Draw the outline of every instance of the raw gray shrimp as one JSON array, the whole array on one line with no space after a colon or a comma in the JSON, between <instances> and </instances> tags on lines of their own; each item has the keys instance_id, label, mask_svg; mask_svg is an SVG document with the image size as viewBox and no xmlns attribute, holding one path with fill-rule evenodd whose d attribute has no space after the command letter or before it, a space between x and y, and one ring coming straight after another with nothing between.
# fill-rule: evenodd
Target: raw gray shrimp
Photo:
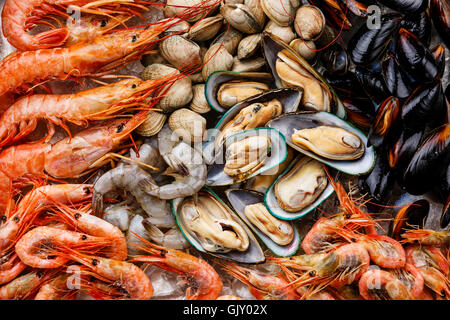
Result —
<instances>
[{"instance_id":1,"label":"raw gray shrimp","mask_svg":"<svg viewBox=\"0 0 450 320\"><path fill-rule=\"evenodd\" d=\"M151 166L156 167L154 168L158 170L153 170L152 174L159 173L163 171L167 166L164 160L161 156L159 152L158 148L152 145L151 141L146 141L140 146L138 154L132 147L130 150L130 159L144 163ZM147 167L140 165L133 161L123 160L128 164L132 165L136 165L140 167L146 171Z\"/></svg>"},{"instance_id":2,"label":"raw gray shrimp","mask_svg":"<svg viewBox=\"0 0 450 320\"><path fill-rule=\"evenodd\" d=\"M147 184L143 186L147 193L158 197L162 199L173 199L192 195L199 191L204 185L206 181L207 168L203 160L202 154L183 141L174 138L173 132L166 124L158 135L158 142L160 154L169 166L169 168L164 174L175 178L174 182L162 186L158 186Z\"/></svg>"},{"instance_id":3,"label":"raw gray shrimp","mask_svg":"<svg viewBox=\"0 0 450 320\"><path fill-rule=\"evenodd\" d=\"M104 209L103 219L119 228L122 232L128 230L131 218L134 214L132 208L126 204L128 202L115 204L110 205Z\"/></svg>"},{"instance_id":4,"label":"raw gray shrimp","mask_svg":"<svg viewBox=\"0 0 450 320\"><path fill-rule=\"evenodd\" d=\"M134 197L139 205L151 219L153 223L159 226L171 227L174 223L174 219L172 215L167 201L159 199L146 193L144 186L155 186L155 182L149 173L139 167L122 164L107 172L98 179L94 185L93 198L93 207L94 213L98 215L103 212L103 198L106 193L115 190L126 190Z\"/></svg>"},{"instance_id":5,"label":"raw gray shrimp","mask_svg":"<svg viewBox=\"0 0 450 320\"><path fill-rule=\"evenodd\" d=\"M162 231L157 227L148 219L143 219L142 223L149 239L158 244L172 249L176 249L180 250L188 248L190 245L178 227L171 228L165 232Z\"/></svg>"}]
</instances>

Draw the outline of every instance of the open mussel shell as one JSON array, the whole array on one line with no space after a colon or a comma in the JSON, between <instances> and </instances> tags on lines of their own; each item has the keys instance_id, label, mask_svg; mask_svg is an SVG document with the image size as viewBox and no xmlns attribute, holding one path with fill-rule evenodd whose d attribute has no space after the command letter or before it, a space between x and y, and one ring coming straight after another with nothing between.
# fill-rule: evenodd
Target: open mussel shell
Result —
<instances>
[{"instance_id":1,"label":"open mussel shell","mask_svg":"<svg viewBox=\"0 0 450 320\"><path fill-rule=\"evenodd\" d=\"M277 99L281 104L283 109L282 113L294 112L298 110L302 95L302 88L283 88L281 89L276 89L268 91L240 102L226 112L219 121L213 130L211 130L207 138L207 142L203 146L203 150L205 159L209 165L214 159L214 155L218 150L214 149L215 145L215 141L219 134L226 124L233 120L241 111L243 109L255 103L265 103Z\"/></svg>"},{"instance_id":2,"label":"open mussel shell","mask_svg":"<svg viewBox=\"0 0 450 320\"><path fill-rule=\"evenodd\" d=\"M182 204L188 198L178 198L171 201L171 209L173 214L180 229L184 236L194 248L203 253L207 253L213 256L224 259L232 260L241 263L261 263L265 261L265 257L262 249L252 232L233 210L226 205L210 188L206 187L200 191L198 195L202 195L214 198L232 217L245 231L247 233L249 240L249 245L246 251L241 251L233 250L226 253L206 251L197 237L190 232L182 218L181 212Z\"/></svg>"},{"instance_id":3,"label":"open mussel shell","mask_svg":"<svg viewBox=\"0 0 450 320\"><path fill-rule=\"evenodd\" d=\"M312 162L310 161L317 162L316 160L303 155L299 155L277 179L272 184L265 192L264 199L266 206L271 214L280 219L285 220L293 220L301 218L316 208L334 192L333 186L329 182L326 175L325 169L323 169L324 177L327 181L325 188L321 190L318 190L314 200L303 208L295 212L288 212L281 207L276 195L276 185L281 181L290 175L291 176L295 174L294 170L298 171L302 169L304 165L308 165ZM309 179L303 179L298 183L311 183ZM336 171L331 169L330 175L336 176Z\"/></svg>"},{"instance_id":4,"label":"open mussel shell","mask_svg":"<svg viewBox=\"0 0 450 320\"><path fill-rule=\"evenodd\" d=\"M286 256L290 256L296 253L300 244L300 237L297 228L291 223L294 235L292 241L288 244L284 245L280 245L276 243L269 237L249 221L244 212L246 206L264 202L264 195L256 191L241 189L229 189L224 192L235 211L239 216L252 230L261 240L275 255L284 257Z\"/></svg>"},{"instance_id":5,"label":"open mussel shell","mask_svg":"<svg viewBox=\"0 0 450 320\"><path fill-rule=\"evenodd\" d=\"M420 199L411 204L406 205L399 209L390 226L390 230L389 234L396 240L401 240L401 234L410 229L418 228L423 229L430 209L430 203L425 199Z\"/></svg>"},{"instance_id":6,"label":"open mussel shell","mask_svg":"<svg viewBox=\"0 0 450 320\"><path fill-rule=\"evenodd\" d=\"M439 184L441 177L447 172L450 161L450 124L446 124L432 131L416 151L404 173L403 178L403 182L407 191L412 194L415 195L423 194Z\"/></svg>"},{"instance_id":7,"label":"open mussel shell","mask_svg":"<svg viewBox=\"0 0 450 320\"><path fill-rule=\"evenodd\" d=\"M218 112L222 113L227 111L227 109L220 105L217 96L219 90L222 85L228 82L237 80L244 81L251 81L269 84L269 86L272 82L272 77L269 73L247 72L220 71L219 71L215 71L208 78L205 84L205 95L208 102L211 107Z\"/></svg>"},{"instance_id":8,"label":"open mussel shell","mask_svg":"<svg viewBox=\"0 0 450 320\"><path fill-rule=\"evenodd\" d=\"M367 146L368 140L366 136L358 129L343 120L337 116L326 112L306 112L301 112L286 114L278 117L268 122L267 126L279 130L286 138L287 144L298 151L327 165L339 171L353 175L361 175L370 171L373 167L375 163L375 153L372 147ZM317 126L328 126L341 128L355 135L361 140L364 145L364 152L359 158L352 160L332 160L319 155L311 151L305 149L295 144L292 140L292 135L296 130L319 127Z\"/></svg>"},{"instance_id":9,"label":"open mussel shell","mask_svg":"<svg viewBox=\"0 0 450 320\"><path fill-rule=\"evenodd\" d=\"M263 173L282 163L285 159L287 155L287 151L286 138L278 131L271 128L262 127L260 128L252 129L237 133L227 138L217 155L213 164L208 169L206 181L206 186L225 186L244 181L259 174ZM226 162L223 158L223 154L226 153L227 148L238 143L242 142L246 139L252 137L267 137L270 141L270 145L269 150L266 150L267 156L260 164L260 166L255 167L256 170L237 176L231 176L225 173ZM246 159L248 160L249 155L245 154Z\"/></svg>"},{"instance_id":10,"label":"open mussel shell","mask_svg":"<svg viewBox=\"0 0 450 320\"><path fill-rule=\"evenodd\" d=\"M295 62L305 70L310 73L312 77L316 78L329 92L331 94L330 101L331 112L341 118L345 118L346 114L344 106L332 87L327 82L320 73L319 73L302 57L291 48L276 37L267 33L263 33L262 45L265 58L271 70L274 77L276 86L280 88L284 86L282 80L277 73L276 64L278 58L278 54L282 51L287 52L290 58L295 60Z\"/></svg>"}]
</instances>

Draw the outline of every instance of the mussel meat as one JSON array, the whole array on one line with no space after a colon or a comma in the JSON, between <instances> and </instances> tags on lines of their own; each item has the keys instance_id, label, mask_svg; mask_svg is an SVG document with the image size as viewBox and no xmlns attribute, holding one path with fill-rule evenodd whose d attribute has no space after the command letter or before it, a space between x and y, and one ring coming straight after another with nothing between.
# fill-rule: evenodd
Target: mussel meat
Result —
<instances>
[{"instance_id":1,"label":"mussel meat","mask_svg":"<svg viewBox=\"0 0 450 320\"><path fill-rule=\"evenodd\" d=\"M259 94L265 91L269 90L269 86L264 83L254 81L238 80L232 80L221 85L217 93L217 100L221 106L225 108L229 108L235 105L235 104L248 98Z\"/></svg>"}]
</instances>

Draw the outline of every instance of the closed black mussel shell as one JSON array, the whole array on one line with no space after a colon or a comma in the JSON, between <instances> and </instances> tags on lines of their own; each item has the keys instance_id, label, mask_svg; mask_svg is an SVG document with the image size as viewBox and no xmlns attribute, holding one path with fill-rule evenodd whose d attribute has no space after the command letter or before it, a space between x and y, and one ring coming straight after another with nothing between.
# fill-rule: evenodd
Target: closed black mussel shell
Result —
<instances>
[{"instance_id":1,"label":"closed black mussel shell","mask_svg":"<svg viewBox=\"0 0 450 320\"><path fill-rule=\"evenodd\" d=\"M435 127L446 122L445 111L445 107L441 83L439 78L436 78L433 82L420 86L413 91L403 105L401 115L404 126L408 129L422 128L427 125Z\"/></svg>"},{"instance_id":2,"label":"closed black mussel shell","mask_svg":"<svg viewBox=\"0 0 450 320\"><path fill-rule=\"evenodd\" d=\"M420 199L411 204L406 205L401 208L397 213L390 227L390 236L397 240L401 240L401 234L408 230L416 228L423 228L430 209L430 203L425 199Z\"/></svg>"},{"instance_id":3,"label":"closed black mussel shell","mask_svg":"<svg viewBox=\"0 0 450 320\"><path fill-rule=\"evenodd\" d=\"M359 128L366 132L370 129L371 124L373 120L373 108L371 103L369 99L364 99L348 98L342 100L343 105L346 110L347 118L348 121L355 125Z\"/></svg>"},{"instance_id":4,"label":"closed black mussel shell","mask_svg":"<svg viewBox=\"0 0 450 320\"><path fill-rule=\"evenodd\" d=\"M331 85L336 92L339 96L344 98L348 97L353 98L355 97L360 98L368 98L365 92L357 78L354 72L348 72L344 74L331 74L328 70L323 73L323 76L330 86ZM373 114L376 112L372 106Z\"/></svg>"},{"instance_id":5,"label":"closed black mussel shell","mask_svg":"<svg viewBox=\"0 0 450 320\"><path fill-rule=\"evenodd\" d=\"M401 15L391 13L381 16L381 24L379 28L375 28L369 29L368 23L364 23L354 35L353 35L348 44L348 52L353 62L357 65L367 65L375 61L383 52L399 26L401 21Z\"/></svg>"},{"instance_id":6,"label":"closed black mussel shell","mask_svg":"<svg viewBox=\"0 0 450 320\"><path fill-rule=\"evenodd\" d=\"M442 176L447 173L448 167L450 163L450 124L446 124L434 130L424 141L415 153L410 162L403 176L403 184L408 192L414 195L422 194L430 190L434 187L438 187Z\"/></svg>"},{"instance_id":7,"label":"closed black mussel shell","mask_svg":"<svg viewBox=\"0 0 450 320\"><path fill-rule=\"evenodd\" d=\"M384 80L387 88L393 96L400 98L405 98L409 96L412 90L412 85L409 81L408 75L404 72L393 53L389 53L382 62L382 70Z\"/></svg>"},{"instance_id":8,"label":"closed black mussel shell","mask_svg":"<svg viewBox=\"0 0 450 320\"><path fill-rule=\"evenodd\" d=\"M372 145L377 148L384 144L389 138L396 134L396 132L400 127L399 123L400 117L400 104L398 98L391 96L386 99L380 106L377 111L376 115L371 127L368 135L369 143L368 145Z\"/></svg>"},{"instance_id":9,"label":"closed black mussel shell","mask_svg":"<svg viewBox=\"0 0 450 320\"><path fill-rule=\"evenodd\" d=\"M377 157L375 165L372 171L368 175L359 177L359 188L365 192L368 192L370 196L379 202L383 202L387 200L395 181L395 176L389 165L387 157L387 151L384 147L376 150Z\"/></svg>"},{"instance_id":10,"label":"closed black mussel shell","mask_svg":"<svg viewBox=\"0 0 450 320\"><path fill-rule=\"evenodd\" d=\"M423 44L417 36L405 29L401 27L397 40L397 56L400 63L405 70L409 74L417 81L425 82L434 79L438 74L438 70L436 61L429 49Z\"/></svg>"},{"instance_id":11,"label":"closed black mussel shell","mask_svg":"<svg viewBox=\"0 0 450 320\"><path fill-rule=\"evenodd\" d=\"M420 39L422 43L428 47L430 43L431 39L431 35L432 25L430 16L428 10L425 10L419 13L411 14L405 16L401 23L401 27L404 28L414 34Z\"/></svg>"},{"instance_id":12,"label":"closed black mussel shell","mask_svg":"<svg viewBox=\"0 0 450 320\"><path fill-rule=\"evenodd\" d=\"M419 12L426 9L428 3L427 0L378 0L378 2L388 7L400 12L405 13Z\"/></svg>"},{"instance_id":13,"label":"closed black mussel shell","mask_svg":"<svg viewBox=\"0 0 450 320\"><path fill-rule=\"evenodd\" d=\"M366 68L357 67L355 71L356 78L357 78L361 86L369 98L371 99L374 106L377 107L390 95L390 93L385 83L383 76L380 72L373 71Z\"/></svg>"},{"instance_id":14,"label":"closed black mussel shell","mask_svg":"<svg viewBox=\"0 0 450 320\"><path fill-rule=\"evenodd\" d=\"M439 45L432 49L432 54L436 61L437 66L438 70L438 74L441 79L444 74L445 68L445 49L443 45Z\"/></svg>"},{"instance_id":15,"label":"closed black mussel shell","mask_svg":"<svg viewBox=\"0 0 450 320\"><path fill-rule=\"evenodd\" d=\"M349 58L347 53L343 46L338 43L335 43L321 55L321 60L323 65L328 72L332 74L343 74L347 73L349 65Z\"/></svg>"},{"instance_id":16,"label":"closed black mussel shell","mask_svg":"<svg viewBox=\"0 0 450 320\"><path fill-rule=\"evenodd\" d=\"M403 129L399 135L392 144L389 149L389 164L391 168L403 172L406 168L413 156L418 147L422 141L424 136L425 130L424 128L420 128L416 131L408 130Z\"/></svg>"},{"instance_id":17,"label":"closed black mussel shell","mask_svg":"<svg viewBox=\"0 0 450 320\"><path fill-rule=\"evenodd\" d=\"M448 49L450 49L450 0L430 0L430 11L433 23L441 38L445 43Z\"/></svg>"}]
</instances>

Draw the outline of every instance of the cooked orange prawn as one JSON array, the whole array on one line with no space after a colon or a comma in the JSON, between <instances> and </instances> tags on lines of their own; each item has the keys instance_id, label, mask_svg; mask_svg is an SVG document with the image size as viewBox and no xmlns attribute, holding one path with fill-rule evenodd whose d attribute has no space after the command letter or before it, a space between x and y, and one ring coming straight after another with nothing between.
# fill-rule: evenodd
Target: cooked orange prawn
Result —
<instances>
[{"instance_id":1,"label":"cooked orange prawn","mask_svg":"<svg viewBox=\"0 0 450 320\"><path fill-rule=\"evenodd\" d=\"M110 153L120 148L122 143L134 129L147 119L146 111L136 114L132 119L117 119L108 121L89 128L78 133L71 138L67 137L54 144L38 142L9 147L0 153L0 192L5 195L0 200L0 210L5 210L8 204L8 194L10 199L20 186L33 183L35 178L74 178L90 172L105 163ZM14 188L10 188L11 182Z\"/></svg>"},{"instance_id":2,"label":"cooked orange prawn","mask_svg":"<svg viewBox=\"0 0 450 320\"><path fill-rule=\"evenodd\" d=\"M97 14L105 19L110 18L114 18L106 12L125 13L127 9L131 17L133 7L139 9L147 9L143 6L138 6L144 1L116 1L112 0L108 1L84 0L6 0L2 12L2 28L3 34L10 44L20 51L28 51L61 46L69 39L73 37L70 26L61 26L55 29L50 23L44 20L48 16L60 16L66 18L68 17L67 10L70 5L75 6L82 12ZM96 26L95 33L89 28L82 32L83 36L83 40L89 40L93 34L100 34L109 29L105 23ZM53 29L34 35L27 33L37 24L43 24L53 27ZM118 17L115 22L120 23ZM124 8L128 3L128 8ZM78 29L78 36L80 36ZM138 14L136 9L135 13Z\"/></svg>"},{"instance_id":3,"label":"cooked orange prawn","mask_svg":"<svg viewBox=\"0 0 450 320\"><path fill-rule=\"evenodd\" d=\"M0 284L4 284L9 282L13 280L27 267L18 257L16 253L8 252L0 258L2 264L0 266Z\"/></svg>"},{"instance_id":4,"label":"cooked orange prawn","mask_svg":"<svg viewBox=\"0 0 450 320\"><path fill-rule=\"evenodd\" d=\"M212 266L203 260L178 250L171 249L156 245L145 240L136 235L144 244L135 244L138 248L152 255L149 256L135 256L129 261L136 262L142 262L148 264L155 265L167 271L176 273L185 277L189 286L186 292L186 299L191 300L215 300L219 295L222 289L223 285L220 277ZM192 288L195 288L195 292L191 292Z\"/></svg>"},{"instance_id":5,"label":"cooked orange prawn","mask_svg":"<svg viewBox=\"0 0 450 320\"><path fill-rule=\"evenodd\" d=\"M19 300L28 298L35 294L36 290L44 283L50 279L54 276L54 272L33 271L15 279L9 283L0 287L0 300Z\"/></svg>"},{"instance_id":6,"label":"cooked orange prawn","mask_svg":"<svg viewBox=\"0 0 450 320\"><path fill-rule=\"evenodd\" d=\"M407 262L417 268L422 275L424 280L424 284L438 295L445 298L450 298L450 281L447 277L449 270L448 260L446 259L438 248L432 246L416 245L411 245L406 248L406 252Z\"/></svg>"},{"instance_id":7,"label":"cooked orange prawn","mask_svg":"<svg viewBox=\"0 0 450 320\"><path fill-rule=\"evenodd\" d=\"M450 246L450 230L437 231L426 229L418 229L414 230L409 230L401 235L404 239L403 242L419 243L425 245L446 246Z\"/></svg>"},{"instance_id":8,"label":"cooked orange prawn","mask_svg":"<svg viewBox=\"0 0 450 320\"><path fill-rule=\"evenodd\" d=\"M78 203L91 199L92 195L92 186L84 184L63 184L59 185L49 185L36 188L31 191L22 199L3 225L0 226L0 251L4 252L11 247L26 230L29 225L40 211L55 201L59 203L67 203L71 204Z\"/></svg>"},{"instance_id":9,"label":"cooked orange prawn","mask_svg":"<svg viewBox=\"0 0 450 320\"><path fill-rule=\"evenodd\" d=\"M73 300L77 291L72 289L68 288L67 283L70 275L64 273L57 276L40 287L34 299L37 300Z\"/></svg>"},{"instance_id":10,"label":"cooked orange prawn","mask_svg":"<svg viewBox=\"0 0 450 320\"><path fill-rule=\"evenodd\" d=\"M107 247L112 239L105 237L96 237L86 234L67 230L63 230L56 228L41 226L33 229L24 234L17 242L15 246L15 251L23 263L35 268L47 269L48 268L57 268L62 266L68 261L66 257L59 256L53 257L53 254L49 254L47 250L49 248L53 250L69 247L80 252L89 253L95 252L102 248Z\"/></svg>"},{"instance_id":11,"label":"cooked orange prawn","mask_svg":"<svg viewBox=\"0 0 450 320\"><path fill-rule=\"evenodd\" d=\"M177 75L153 80L144 81L138 78L132 78L72 94L55 95L51 94L40 94L23 97L8 108L0 119L0 147L23 138L34 130L39 119L46 119L50 129L46 139L46 143L54 135L54 124L60 125L70 133L66 126L68 122L78 125L82 125L91 120L102 120L110 118L127 109L138 107L145 108L151 107L143 100L163 83L173 80Z\"/></svg>"},{"instance_id":12,"label":"cooked orange prawn","mask_svg":"<svg viewBox=\"0 0 450 320\"><path fill-rule=\"evenodd\" d=\"M251 293L259 300L297 300L300 298L295 289L289 286L289 282L282 278L259 271L239 266L230 262L223 262L224 270L248 286Z\"/></svg>"},{"instance_id":13,"label":"cooked orange prawn","mask_svg":"<svg viewBox=\"0 0 450 320\"><path fill-rule=\"evenodd\" d=\"M386 270L394 275L398 279L407 287L411 294L414 298L419 299L422 294L424 287L424 280L422 275L418 269L412 264L406 263L403 268Z\"/></svg>"},{"instance_id":14,"label":"cooked orange prawn","mask_svg":"<svg viewBox=\"0 0 450 320\"><path fill-rule=\"evenodd\" d=\"M17 91L24 88L28 89L30 85L41 84L46 81L58 79L63 80L70 78L75 79L105 75L114 71L127 64L137 60L144 54L149 52L156 42L159 41L158 37L161 33L175 24L193 14L199 14L208 10L210 6L205 4L187 9L182 17L175 17L152 24L149 29L143 29L131 28L100 36L86 43L82 42L63 48L43 49L35 51L27 51L10 55L0 62L0 96L12 91Z\"/></svg>"},{"instance_id":15,"label":"cooked orange prawn","mask_svg":"<svg viewBox=\"0 0 450 320\"><path fill-rule=\"evenodd\" d=\"M414 299L407 287L397 278L392 273L379 269L370 269L362 275L358 283L361 296L367 300L410 300Z\"/></svg>"}]
</instances>

